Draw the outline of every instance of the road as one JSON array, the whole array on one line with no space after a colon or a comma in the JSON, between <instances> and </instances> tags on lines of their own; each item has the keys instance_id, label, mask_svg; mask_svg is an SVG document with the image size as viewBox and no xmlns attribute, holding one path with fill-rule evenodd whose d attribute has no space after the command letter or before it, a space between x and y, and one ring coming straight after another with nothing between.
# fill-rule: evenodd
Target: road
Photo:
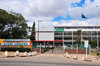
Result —
<instances>
[{"instance_id":1,"label":"road","mask_svg":"<svg viewBox=\"0 0 100 66\"><path fill-rule=\"evenodd\" d=\"M100 66L100 64L99 64L88 62L80 61L82 62L71 59L68 59L63 56L64 55L58 54L41 54L41 55L29 57L21 57L7 58L0 58L0 66Z\"/></svg>"}]
</instances>

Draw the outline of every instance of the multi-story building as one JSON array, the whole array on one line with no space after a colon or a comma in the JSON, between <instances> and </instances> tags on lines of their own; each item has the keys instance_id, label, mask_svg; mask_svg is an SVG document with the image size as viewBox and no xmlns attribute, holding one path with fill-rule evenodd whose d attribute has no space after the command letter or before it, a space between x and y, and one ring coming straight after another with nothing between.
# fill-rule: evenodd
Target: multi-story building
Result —
<instances>
[{"instance_id":1,"label":"multi-story building","mask_svg":"<svg viewBox=\"0 0 100 66\"><path fill-rule=\"evenodd\" d=\"M52 42L54 42L56 44L63 44L61 45L66 44L74 44L76 42L79 35L83 38L81 38L83 42L85 40L97 41L97 38L99 43L100 37L100 26L96 27L98 26L56 26L53 28L39 28L39 30L36 30L36 41L34 42L38 41L36 42L49 42L47 43Z\"/></svg>"},{"instance_id":2,"label":"multi-story building","mask_svg":"<svg viewBox=\"0 0 100 66\"><path fill-rule=\"evenodd\" d=\"M79 35L81 36L80 39L82 36L82 41L87 40L96 41L98 38L100 41L100 25L99 27L95 26L81 26L83 27L79 26L55 26L55 30L54 39L57 40L63 40L64 42L64 44L72 44L77 41L78 33L81 33ZM81 31L82 31L83 32L81 32Z\"/></svg>"}]
</instances>

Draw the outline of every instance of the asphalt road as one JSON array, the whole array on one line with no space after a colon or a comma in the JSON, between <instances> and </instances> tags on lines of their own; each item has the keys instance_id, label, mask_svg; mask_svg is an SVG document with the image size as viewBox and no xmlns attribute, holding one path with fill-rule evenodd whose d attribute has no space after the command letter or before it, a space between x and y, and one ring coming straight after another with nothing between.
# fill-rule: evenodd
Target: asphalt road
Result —
<instances>
[{"instance_id":1,"label":"asphalt road","mask_svg":"<svg viewBox=\"0 0 100 66\"><path fill-rule=\"evenodd\" d=\"M25 57L21 58L23 57L9 58L1 58L0 61L0 66L100 66L100 64L95 64L97 63L94 64L90 62L87 63L85 62L74 61L69 59L64 58L62 55L43 55L45 54L37 56L29 57Z\"/></svg>"}]
</instances>

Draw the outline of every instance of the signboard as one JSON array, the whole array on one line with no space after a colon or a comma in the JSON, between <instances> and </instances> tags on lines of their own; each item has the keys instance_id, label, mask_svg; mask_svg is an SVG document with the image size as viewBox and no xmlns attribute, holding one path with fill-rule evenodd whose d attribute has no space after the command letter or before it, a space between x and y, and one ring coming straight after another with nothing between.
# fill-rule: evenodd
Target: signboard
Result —
<instances>
[{"instance_id":1,"label":"signboard","mask_svg":"<svg viewBox=\"0 0 100 66\"><path fill-rule=\"evenodd\" d=\"M88 41L84 41L84 47L88 48L86 47L88 47L88 43L90 43Z\"/></svg>"},{"instance_id":2,"label":"signboard","mask_svg":"<svg viewBox=\"0 0 100 66\"><path fill-rule=\"evenodd\" d=\"M2 43L1 45L9 46L13 45L16 46L21 45L25 46L26 45L30 45L30 43L26 42L28 43Z\"/></svg>"},{"instance_id":3,"label":"signboard","mask_svg":"<svg viewBox=\"0 0 100 66\"><path fill-rule=\"evenodd\" d=\"M54 31L64 32L64 29L57 29Z\"/></svg>"},{"instance_id":4,"label":"signboard","mask_svg":"<svg viewBox=\"0 0 100 66\"><path fill-rule=\"evenodd\" d=\"M85 42L84 40L84 46L86 49L86 60L87 58L87 53L88 43L90 43L86 40Z\"/></svg>"},{"instance_id":5,"label":"signboard","mask_svg":"<svg viewBox=\"0 0 100 66\"><path fill-rule=\"evenodd\" d=\"M5 39L2 41L30 41L30 39Z\"/></svg>"},{"instance_id":6,"label":"signboard","mask_svg":"<svg viewBox=\"0 0 100 66\"><path fill-rule=\"evenodd\" d=\"M3 39L0 39L0 43L3 43Z\"/></svg>"}]
</instances>

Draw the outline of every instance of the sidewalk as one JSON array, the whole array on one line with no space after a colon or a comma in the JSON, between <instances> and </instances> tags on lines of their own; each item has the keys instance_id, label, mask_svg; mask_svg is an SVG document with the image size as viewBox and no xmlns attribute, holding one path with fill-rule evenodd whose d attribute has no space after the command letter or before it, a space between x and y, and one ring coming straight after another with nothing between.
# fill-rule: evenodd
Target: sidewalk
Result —
<instances>
[{"instance_id":1,"label":"sidewalk","mask_svg":"<svg viewBox=\"0 0 100 66\"><path fill-rule=\"evenodd\" d=\"M74 63L78 63L82 64L86 63L93 64L100 64L100 59L99 57L99 61L95 61L95 57L97 56L94 56L88 55L87 58L93 60L91 62L87 61L83 61L82 58L82 57L86 55L84 54L76 54L78 55L74 54L69 54L73 57L70 58L66 58L65 55L66 54L47 54L43 53L45 54L40 54L36 56L32 56L28 57L30 56L24 57L14 57L8 58L4 57L4 52L0 52L0 58L1 62L3 60L9 60L7 61L11 60L16 61L14 60L19 61L20 58L20 61L28 61L32 62L30 61L39 62L49 62L62 63L72 63L70 62ZM9 52L10 55L15 55L15 52ZM73 58L75 55L78 57L78 60L73 59ZM20 55L23 55L24 53L25 52L20 52Z\"/></svg>"},{"instance_id":2,"label":"sidewalk","mask_svg":"<svg viewBox=\"0 0 100 66\"><path fill-rule=\"evenodd\" d=\"M84 54L70 54L71 58L68 59L72 59L75 60L73 59L76 55L78 59L77 61L83 61L82 58L82 57L86 57L86 55ZM100 63L100 57L98 57L98 61L96 61L95 57L97 57L98 56L87 55L87 59L91 60L91 62L96 63ZM85 61L88 62L90 61ZM65 54L64 55L65 57Z\"/></svg>"},{"instance_id":3,"label":"sidewalk","mask_svg":"<svg viewBox=\"0 0 100 66\"><path fill-rule=\"evenodd\" d=\"M8 55L13 56L15 56L15 52L9 51L8 50ZM4 57L4 52L1 52L0 50L0 58L4 58L5 56ZM24 55L24 52L20 52L19 55L20 56Z\"/></svg>"}]
</instances>

